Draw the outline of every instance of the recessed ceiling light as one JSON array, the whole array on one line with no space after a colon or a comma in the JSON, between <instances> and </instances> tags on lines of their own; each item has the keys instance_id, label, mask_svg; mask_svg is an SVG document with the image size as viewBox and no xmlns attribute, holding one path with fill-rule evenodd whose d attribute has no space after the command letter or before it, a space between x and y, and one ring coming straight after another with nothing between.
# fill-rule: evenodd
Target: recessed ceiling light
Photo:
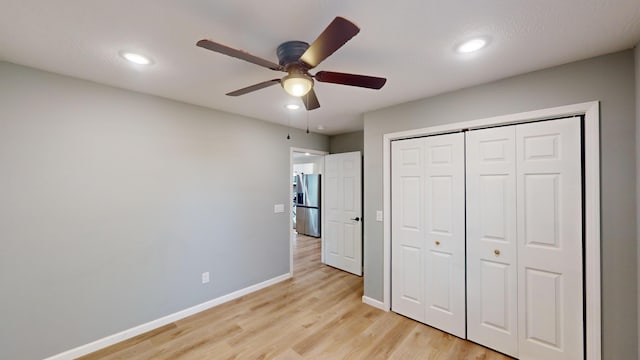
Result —
<instances>
[{"instance_id":1,"label":"recessed ceiling light","mask_svg":"<svg viewBox=\"0 0 640 360\"><path fill-rule=\"evenodd\" d=\"M477 51L481 49L487 45L487 41L486 38L476 38L469 40L461 44L456 48L457 52L462 53L469 53Z\"/></svg>"},{"instance_id":2,"label":"recessed ceiling light","mask_svg":"<svg viewBox=\"0 0 640 360\"><path fill-rule=\"evenodd\" d=\"M317 130L324 130L325 129L323 125L317 125Z\"/></svg>"},{"instance_id":3,"label":"recessed ceiling light","mask_svg":"<svg viewBox=\"0 0 640 360\"><path fill-rule=\"evenodd\" d=\"M300 108L300 106L296 104L287 104L285 107L290 110L296 110Z\"/></svg>"},{"instance_id":4,"label":"recessed ceiling light","mask_svg":"<svg viewBox=\"0 0 640 360\"><path fill-rule=\"evenodd\" d=\"M122 57L130 62L140 65L148 65L152 64L152 62L150 58L140 54L131 52L125 52L127 51L119 53Z\"/></svg>"},{"instance_id":5,"label":"recessed ceiling light","mask_svg":"<svg viewBox=\"0 0 640 360\"><path fill-rule=\"evenodd\" d=\"M305 156L310 156L311 155L308 151L307 153L306 151Z\"/></svg>"}]
</instances>

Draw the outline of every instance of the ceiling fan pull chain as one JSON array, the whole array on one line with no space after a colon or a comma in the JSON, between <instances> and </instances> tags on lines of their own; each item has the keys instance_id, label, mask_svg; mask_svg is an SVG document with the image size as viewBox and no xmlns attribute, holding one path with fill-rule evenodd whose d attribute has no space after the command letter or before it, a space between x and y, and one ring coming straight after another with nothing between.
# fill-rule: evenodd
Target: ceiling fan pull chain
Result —
<instances>
[{"instance_id":1,"label":"ceiling fan pull chain","mask_svg":"<svg viewBox=\"0 0 640 360\"><path fill-rule=\"evenodd\" d=\"M287 112L288 118L288 133L286 139L289 140L291 139L290 135L291 125L291 113L289 112Z\"/></svg>"},{"instance_id":2,"label":"ceiling fan pull chain","mask_svg":"<svg viewBox=\"0 0 640 360\"><path fill-rule=\"evenodd\" d=\"M309 134L309 110L306 111L307 117L307 124L306 133ZM309 101L309 93L308 93L304 96L306 96L306 102L308 105Z\"/></svg>"}]
</instances>

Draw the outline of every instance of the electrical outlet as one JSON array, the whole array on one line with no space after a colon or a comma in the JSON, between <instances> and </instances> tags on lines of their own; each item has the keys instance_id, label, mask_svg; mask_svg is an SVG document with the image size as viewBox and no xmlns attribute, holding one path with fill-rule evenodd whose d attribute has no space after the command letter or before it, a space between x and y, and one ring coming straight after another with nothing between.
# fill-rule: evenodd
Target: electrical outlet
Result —
<instances>
[{"instance_id":1,"label":"electrical outlet","mask_svg":"<svg viewBox=\"0 0 640 360\"><path fill-rule=\"evenodd\" d=\"M201 274L201 278L202 284L204 284L209 283L210 279L210 273L208 272L204 272Z\"/></svg>"}]
</instances>

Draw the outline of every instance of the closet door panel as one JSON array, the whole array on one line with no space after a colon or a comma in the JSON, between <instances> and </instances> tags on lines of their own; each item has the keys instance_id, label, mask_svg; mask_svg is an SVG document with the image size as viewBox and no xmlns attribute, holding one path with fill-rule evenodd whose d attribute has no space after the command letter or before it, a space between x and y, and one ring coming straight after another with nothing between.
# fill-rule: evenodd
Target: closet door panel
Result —
<instances>
[{"instance_id":1,"label":"closet door panel","mask_svg":"<svg viewBox=\"0 0 640 360\"><path fill-rule=\"evenodd\" d=\"M410 139L412 140L393 141L392 146L392 278L392 311L424 323L425 304L424 297L424 205L422 200L424 196L423 186L424 180L424 139Z\"/></svg>"},{"instance_id":2,"label":"closet door panel","mask_svg":"<svg viewBox=\"0 0 640 360\"><path fill-rule=\"evenodd\" d=\"M469 339L514 357L518 356L517 291L516 191L515 126L470 131L466 135L467 248L467 322Z\"/></svg>"},{"instance_id":3,"label":"closet door panel","mask_svg":"<svg viewBox=\"0 0 640 360\"><path fill-rule=\"evenodd\" d=\"M516 129L518 187L517 204L519 296L519 327L520 337L519 346L521 359L583 359L583 335L582 232L582 191L580 121L578 117L565 119L518 125Z\"/></svg>"},{"instance_id":4,"label":"closet door panel","mask_svg":"<svg viewBox=\"0 0 640 360\"><path fill-rule=\"evenodd\" d=\"M424 137L425 165L424 180L425 196L423 200L425 207L425 278L425 301L426 305L425 320L427 324L463 338L466 336L465 273L465 224L464 171L464 135L460 133Z\"/></svg>"}]
</instances>

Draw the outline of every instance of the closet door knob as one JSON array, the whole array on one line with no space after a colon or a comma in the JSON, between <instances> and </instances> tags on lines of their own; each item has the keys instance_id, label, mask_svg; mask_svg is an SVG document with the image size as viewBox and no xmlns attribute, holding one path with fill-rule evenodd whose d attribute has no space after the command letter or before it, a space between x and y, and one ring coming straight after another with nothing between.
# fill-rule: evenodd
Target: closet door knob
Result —
<instances>
[{"instance_id":1,"label":"closet door knob","mask_svg":"<svg viewBox=\"0 0 640 360\"><path fill-rule=\"evenodd\" d=\"M440 245L440 241L435 241L436 246L437 245Z\"/></svg>"},{"instance_id":2,"label":"closet door knob","mask_svg":"<svg viewBox=\"0 0 640 360\"><path fill-rule=\"evenodd\" d=\"M495 256L496 255L500 255L500 250L496 249L494 251Z\"/></svg>"}]
</instances>

